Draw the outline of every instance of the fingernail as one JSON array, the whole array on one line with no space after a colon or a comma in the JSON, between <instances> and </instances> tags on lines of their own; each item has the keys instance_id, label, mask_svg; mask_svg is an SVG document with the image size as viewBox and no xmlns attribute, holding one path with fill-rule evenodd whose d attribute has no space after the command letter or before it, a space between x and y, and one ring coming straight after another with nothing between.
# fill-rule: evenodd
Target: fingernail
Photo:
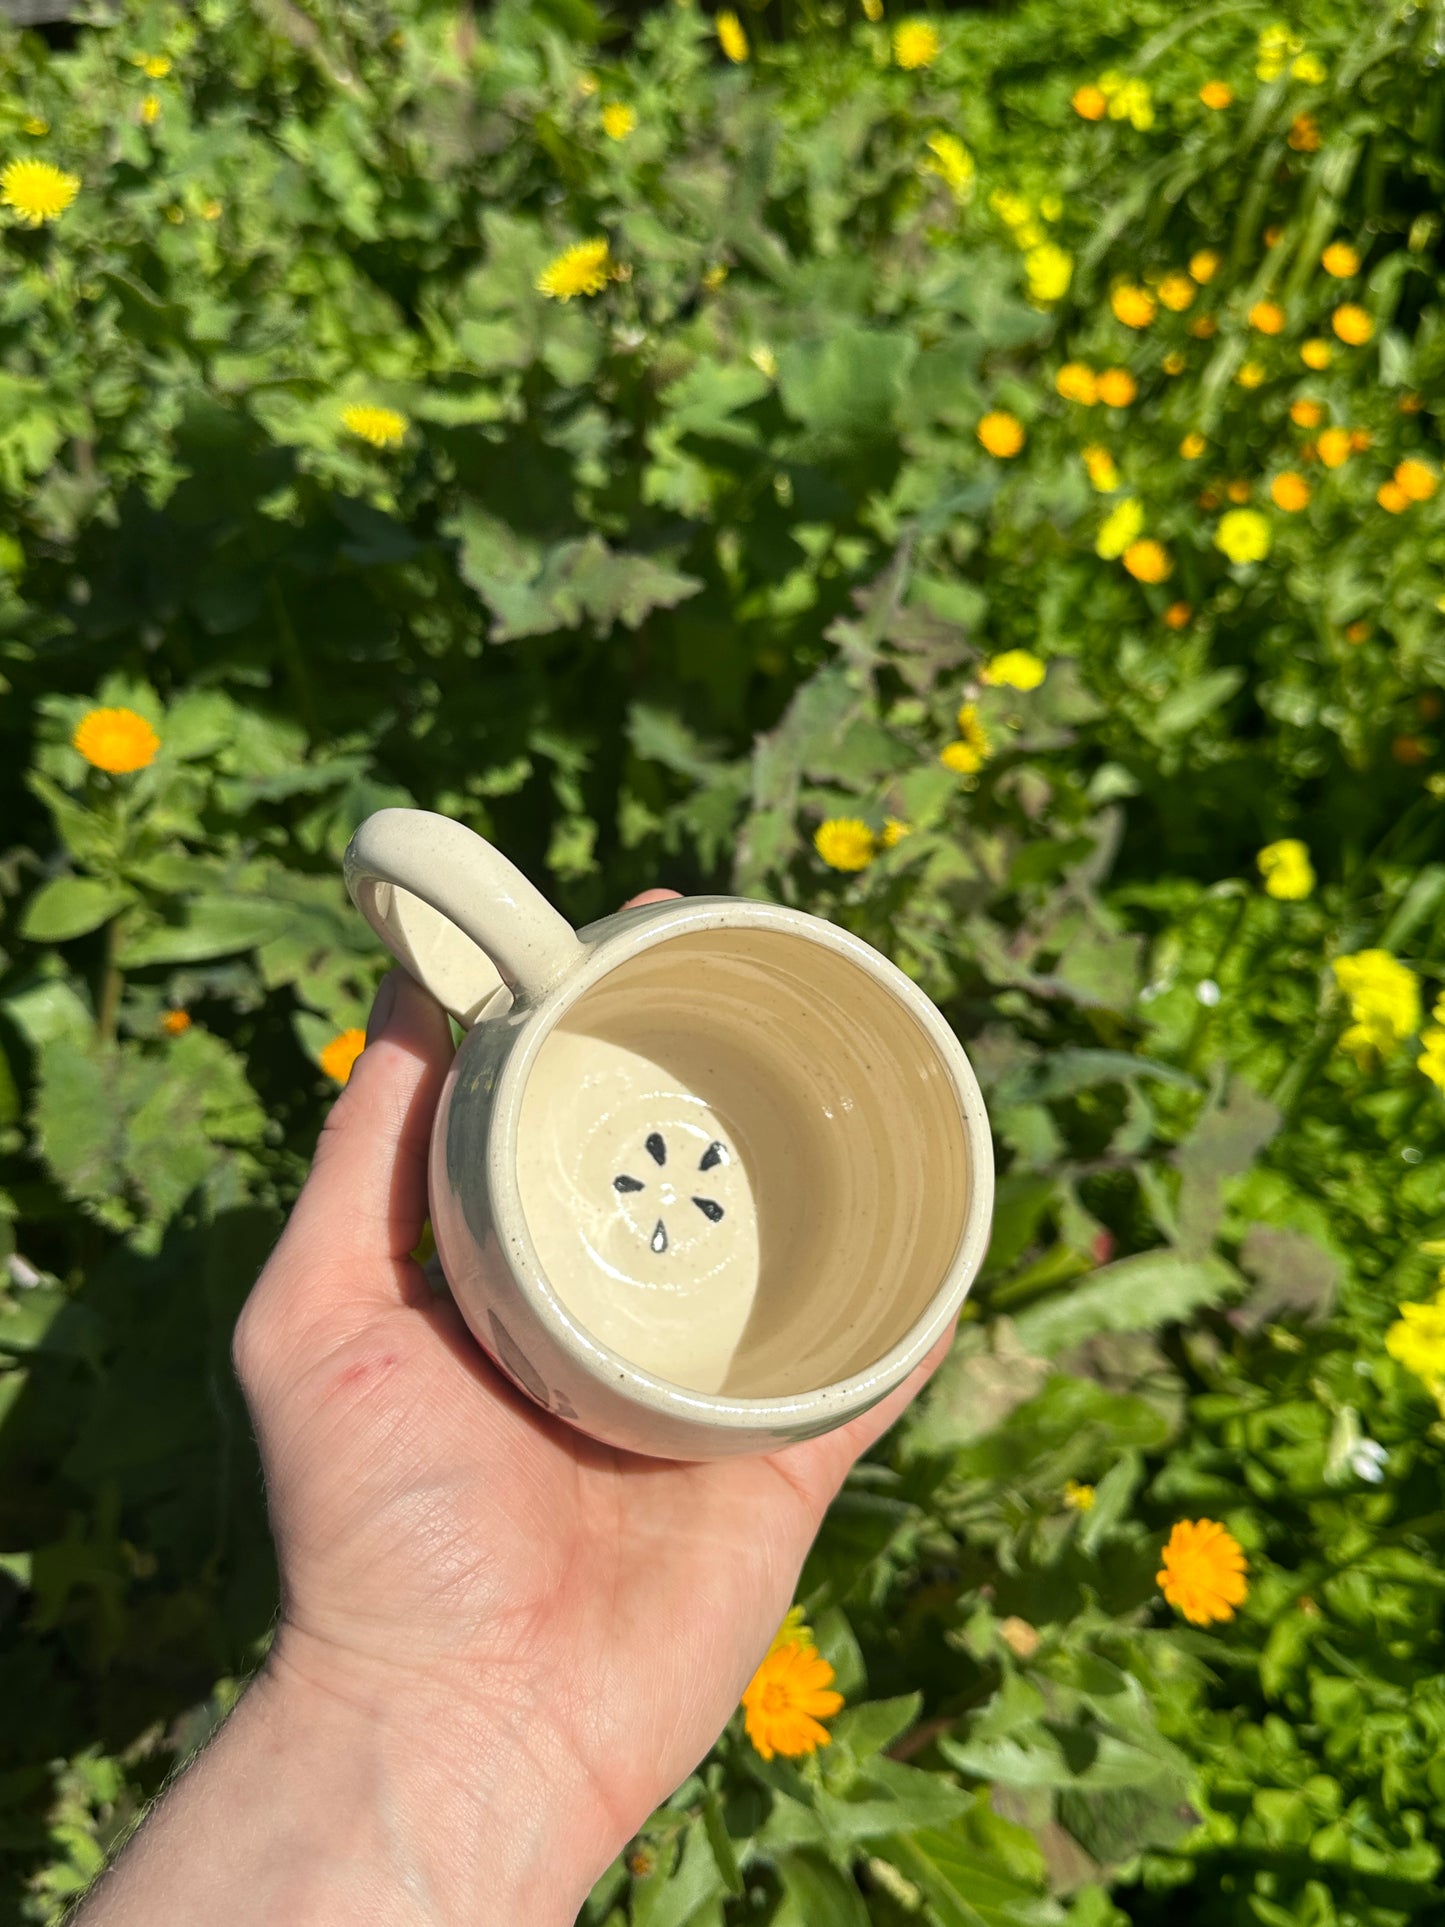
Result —
<instances>
[{"instance_id":1,"label":"fingernail","mask_svg":"<svg viewBox=\"0 0 1445 1927\"><path fill-rule=\"evenodd\" d=\"M382 981L375 997L366 1028L366 1040L369 1046L384 1031L395 1004L402 974L400 970L392 969Z\"/></svg>"}]
</instances>

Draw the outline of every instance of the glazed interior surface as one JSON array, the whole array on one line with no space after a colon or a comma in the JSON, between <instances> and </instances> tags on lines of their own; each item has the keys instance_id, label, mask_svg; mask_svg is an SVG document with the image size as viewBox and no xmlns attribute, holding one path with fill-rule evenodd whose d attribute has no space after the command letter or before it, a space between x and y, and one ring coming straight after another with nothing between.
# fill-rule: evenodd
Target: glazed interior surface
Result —
<instances>
[{"instance_id":1,"label":"glazed interior surface","mask_svg":"<svg viewBox=\"0 0 1445 1927\"><path fill-rule=\"evenodd\" d=\"M519 1182L527 1226L550 1284L578 1324L623 1358L680 1387L744 1399L802 1394L862 1371L886 1354L920 1317L946 1274L963 1230L972 1175L963 1120L949 1075L928 1035L885 989L850 961L806 938L767 929L727 928L677 936L627 961L579 998L542 1042L524 1092L519 1127Z\"/></svg>"}]
</instances>

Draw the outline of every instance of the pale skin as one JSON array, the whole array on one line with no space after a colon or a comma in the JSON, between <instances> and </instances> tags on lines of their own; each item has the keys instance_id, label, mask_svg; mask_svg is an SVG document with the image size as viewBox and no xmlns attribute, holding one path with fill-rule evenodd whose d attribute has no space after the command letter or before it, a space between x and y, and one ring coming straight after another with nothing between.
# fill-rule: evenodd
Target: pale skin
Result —
<instances>
[{"instance_id":1,"label":"pale skin","mask_svg":"<svg viewBox=\"0 0 1445 1927\"><path fill-rule=\"evenodd\" d=\"M281 1614L270 1655L217 1738L175 1783L80 1910L75 1927L223 1927L230 1924L567 1927L598 1876L703 1756L729 1718L786 1610L822 1514L853 1462L898 1416L945 1353L947 1342L886 1402L839 1431L768 1456L694 1466L639 1458L594 1443L535 1408L491 1366L448 1299L436 1297L412 1259L426 1214L425 1157L432 1115L453 1045L442 1010L398 971L377 998L367 1047L329 1117L306 1187L238 1322L234 1355L260 1444L281 1577Z\"/></svg>"}]
</instances>

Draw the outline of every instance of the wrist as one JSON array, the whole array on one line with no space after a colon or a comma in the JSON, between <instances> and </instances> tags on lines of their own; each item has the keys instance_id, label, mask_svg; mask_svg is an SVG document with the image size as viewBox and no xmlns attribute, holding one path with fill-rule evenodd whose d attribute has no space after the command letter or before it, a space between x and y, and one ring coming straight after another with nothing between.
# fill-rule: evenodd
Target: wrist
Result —
<instances>
[{"instance_id":1,"label":"wrist","mask_svg":"<svg viewBox=\"0 0 1445 1927\"><path fill-rule=\"evenodd\" d=\"M592 1883L623 1842L589 1841L575 1821L595 1803L578 1784L577 1765L561 1751L545 1710L512 1708L500 1698L456 1691L399 1668L392 1674L344 1665L285 1627L240 1708L277 1784L293 1789L303 1841L325 1840L327 1851L296 1856L292 1898L276 1917L322 1927L359 1918L352 1903L332 1904L364 1878L380 1921L490 1926L571 1927Z\"/></svg>"}]
</instances>

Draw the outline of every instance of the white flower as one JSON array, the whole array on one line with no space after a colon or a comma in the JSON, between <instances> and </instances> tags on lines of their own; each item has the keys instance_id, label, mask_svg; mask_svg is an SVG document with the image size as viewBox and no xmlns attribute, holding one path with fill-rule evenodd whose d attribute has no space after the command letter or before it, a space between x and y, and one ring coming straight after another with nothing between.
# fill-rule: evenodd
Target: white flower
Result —
<instances>
[{"instance_id":1,"label":"white flower","mask_svg":"<svg viewBox=\"0 0 1445 1927\"><path fill-rule=\"evenodd\" d=\"M1221 995L1220 986L1213 979L1204 979L1197 984L1195 993L1198 1002L1209 1009L1219 1005Z\"/></svg>"},{"instance_id":2,"label":"white flower","mask_svg":"<svg viewBox=\"0 0 1445 1927\"><path fill-rule=\"evenodd\" d=\"M1381 1484L1384 1478L1384 1469L1388 1462L1388 1452L1380 1443L1366 1436L1356 1444L1349 1454L1348 1461L1350 1468L1359 1479L1372 1484Z\"/></svg>"}]
</instances>

